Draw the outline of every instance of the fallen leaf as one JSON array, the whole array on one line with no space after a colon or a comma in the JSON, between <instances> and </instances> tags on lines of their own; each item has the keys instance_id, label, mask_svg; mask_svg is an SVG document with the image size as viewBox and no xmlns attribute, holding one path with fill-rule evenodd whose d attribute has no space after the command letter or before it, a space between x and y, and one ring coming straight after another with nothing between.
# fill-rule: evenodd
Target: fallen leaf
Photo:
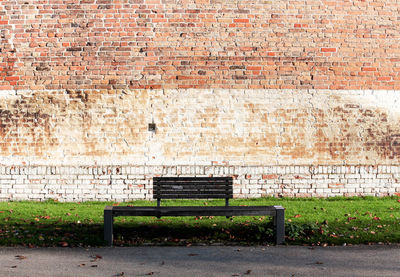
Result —
<instances>
[{"instance_id":1,"label":"fallen leaf","mask_svg":"<svg viewBox=\"0 0 400 277\"><path fill-rule=\"evenodd\" d=\"M187 255L189 256L198 256L198 254L191 253L189 254Z\"/></svg>"},{"instance_id":2,"label":"fallen leaf","mask_svg":"<svg viewBox=\"0 0 400 277\"><path fill-rule=\"evenodd\" d=\"M248 270L243 274L247 275L251 274L252 270Z\"/></svg>"},{"instance_id":3,"label":"fallen leaf","mask_svg":"<svg viewBox=\"0 0 400 277\"><path fill-rule=\"evenodd\" d=\"M318 261L316 262L314 263L316 264L323 264L323 262Z\"/></svg>"},{"instance_id":4,"label":"fallen leaf","mask_svg":"<svg viewBox=\"0 0 400 277\"><path fill-rule=\"evenodd\" d=\"M68 242L62 241L58 243L60 244L59 245L63 247L67 247L68 246Z\"/></svg>"},{"instance_id":5,"label":"fallen leaf","mask_svg":"<svg viewBox=\"0 0 400 277\"><path fill-rule=\"evenodd\" d=\"M0 213L4 213L4 211L0 211Z\"/></svg>"},{"instance_id":6,"label":"fallen leaf","mask_svg":"<svg viewBox=\"0 0 400 277\"><path fill-rule=\"evenodd\" d=\"M87 266L86 265L86 264L80 264L79 267Z\"/></svg>"},{"instance_id":7,"label":"fallen leaf","mask_svg":"<svg viewBox=\"0 0 400 277\"><path fill-rule=\"evenodd\" d=\"M12 268L17 268L17 266L15 265L13 266L10 267Z\"/></svg>"},{"instance_id":8,"label":"fallen leaf","mask_svg":"<svg viewBox=\"0 0 400 277\"><path fill-rule=\"evenodd\" d=\"M349 221L357 219L356 217L348 217L347 220L347 221L351 222Z\"/></svg>"},{"instance_id":9,"label":"fallen leaf","mask_svg":"<svg viewBox=\"0 0 400 277\"><path fill-rule=\"evenodd\" d=\"M374 231L370 231L371 234L376 234L376 232Z\"/></svg>"},{"instance_id":10,"label":"fallen leaf","mask_svg":"<svg viewBox=\"0 0 400 277\"><path fill-rule=\"evenodd\" d=\"M74 235L70 233L64 233L64 236L67 237L73 237Z\"/></svg>"},{"instance_id":11,"label":"fallen leaf","mask_svg":"<svg viewBox=\"0 0 400 277\"><path fill-rule=\"evenodd\" d=\"M92 258L91 262L95 262L99 260L100 259L102 259L102 256L98 255L93 255L89 257Z\"/></svg>"},{"instance_id":12,"label":"fallen leaf","mask_svg":"<svg viewBox=\"0 0 400 277\"><path fill-rule=\"evenodd\" d=\"M302 217L301 216L301 214L297 214L293 217L296 218Z\"/></svg>"},{"instance_id":13,"label":"fallen leaf","mask_svg":"<svg viewBox=\"0 0 400 277\"><path fill-rule=\"evenodd\" d=\"M238 274L233 274L230 276L241 276Z\"/></svg>"},{"instance_id":14,"label":"fallen leaf","mask_svg":"<svg viewBox=\"0 0 400 277\"><path fill-rule=\"evenodd\" d=\"M380 220L380 218L376 216L375 217L374 215L373 220Z\"/></svg>"},{"instance_id":15,"label":"fallen leaf","mask_svg":"<svg viewBox=\"0 0 400 277\"><path fill-rule=\"evenodd\" d=\"M328 243L324 242L326 243L322 243L321 246L323 247L327 247L328 245Z\"/></svg>"},{"instance_id":16,"label":"fallen leaf","mask_svg":"<svg viewBox=\"0 0 400 277\"><path fill-rule=\"evenodd\" d=\"M16 255L15 257L19 260L25 259L28 257L20 255Z\"/></svg>"},{"instance_id":17,"label":"fallen leaf","mask_svg":"<svg viewBox=\"0 0 400 277\"><path fill-rule=\"evenodd\" d=\"M154 272L150 272L145 275L154 275Z\"/></svg>"},{"instance_id":18,"label":"fallen leaf","mask_svg":"<svg viewBox=\"0 0 400 277\"><path fill-rule=\"evenodd\" d=\"M98 267L98 265L91 265L91 267Z\"/></svg>"}]
</instances>

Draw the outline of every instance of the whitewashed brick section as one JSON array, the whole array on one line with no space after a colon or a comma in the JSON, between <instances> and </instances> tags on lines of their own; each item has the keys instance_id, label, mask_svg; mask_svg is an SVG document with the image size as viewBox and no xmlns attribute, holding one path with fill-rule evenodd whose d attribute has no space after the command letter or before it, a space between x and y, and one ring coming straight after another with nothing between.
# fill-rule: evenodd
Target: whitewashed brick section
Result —
<instances>
[{"instance_id":1,"label":"whitewashed brick section","mask_svg":"<svg viewBox=\"0 0 400 277\"><path fill-rule=\"evenodd\" d=\"M212 165L208 166L180 165L176 166L92 166L0 166L0 201L27 200L43 201L49 199L56 199L60 201L114 201L123 202L138 199L153 199L152 178L156 176L234 176L234 186L233 190L235 198L254 198L270 196L279 197L320 197L343 196L363 196L370 195L377 196L400 195L400 166L387 166L383 165L373 166L232 166Z\"/></svg>"}]
</instances>

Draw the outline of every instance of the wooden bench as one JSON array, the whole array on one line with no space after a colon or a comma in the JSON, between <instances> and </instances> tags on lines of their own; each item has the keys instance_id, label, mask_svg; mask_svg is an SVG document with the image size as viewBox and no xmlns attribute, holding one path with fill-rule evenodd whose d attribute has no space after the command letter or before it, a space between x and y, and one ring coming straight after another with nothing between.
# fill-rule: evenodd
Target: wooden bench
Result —
<instances>
[{"instance_id":1,"label":"wooden bench","mask_svg":"<svg viewBox=\"0 0 400 277\"><path fill-rule=\"evenodd\" d=\"M155 216L159 218L163 216L225 216L229 217L234 216L253 216L266 215L274 217L275 239L275 243L280 244L284 242L284 208L281 206L229 206L229 201L233 196L232 177L153 177L153 198L157 200L157 206L139 206L135 207L129 206L107 206L104 210L104 238L108 245L112 245L113 241L113 218L119 216ZM161 199L188 199L186 198L197 199L203 199L220 198L225 199L225 206L161 206Z\"/></svg>"}]
</instances>

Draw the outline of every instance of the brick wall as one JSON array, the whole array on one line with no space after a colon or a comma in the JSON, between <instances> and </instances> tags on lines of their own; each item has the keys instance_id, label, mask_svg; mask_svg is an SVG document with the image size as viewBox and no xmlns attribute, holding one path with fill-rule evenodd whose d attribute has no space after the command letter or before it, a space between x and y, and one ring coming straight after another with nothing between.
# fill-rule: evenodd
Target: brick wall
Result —
<instances>
[{"instance_id":1,"label":"brick wall","mask_svg":"<svg viewBox=\"0 0 400 277\"><path fill-rule=\"evenodd\" d=\"M398 42L400 35L400 2L378 0L348 1L124 0L0 0L0 200L30 199L41 200L51 198L70 201L76 200L111 199L119 201L152 197L151 177L161 175L235 175L235 197L286 196L381 195L400 193L398 169L400 158L400 46ZM148 130L148 123L156 123L156 132Z\"/></svg>"},{"instance_id":2,"label":"brick wall","mask_svg":"<svg viewBox=\"0 0 400 277\"><path fill-rule=\"evenodd\" d=\"M1 43L0 62L3 69L0 73L0 89L65 89L210 88L355 89L400 89L400 51L399 38L400 20L398 15L400 8L399 1L369 0L306 1L224 0L0 0L0 39Z\"/></svg>"},{"instance_id":3,"label":"brick wall","mask_svg":"<svg viewBox=\"0 0 400 277\"><path fill-rule=\"evenodd\" d=\"M199 165L210 165L214 163L237 165L338 165L346 164L357 165L399 164L400 159L400 116L399 111L400 93L396 91L332 91L310 90L205 90L191 89L182 90L46 91L10 92L0 98L0 147L2 155L0 161L9 165L10 161L22 160L28 163L41 163L51 161L55 163L72 165L84 161L103 164L106 160L112 164ZM148 124L155 122L156 132L148 131Z\"/></svg>"},{"instance_id":4,"label":"brick wall","mask_svg":"<svg viewBox=\"0 0 400 277\"><path fill-rule=\"evenodd\" d=\"M263 197L268 196L283 197L317 197L370 195L375 196L400 195L400 166L269 166L141 166L93 166L89 167L79 166L15 166L11 167L0 167L1 184L0 200L35 200L58 199L62 201L77 201L110 200L120 202L136 199L152 199L152 176L234 176L233 192L235 197Z\"/></svg>"}]
</instances>

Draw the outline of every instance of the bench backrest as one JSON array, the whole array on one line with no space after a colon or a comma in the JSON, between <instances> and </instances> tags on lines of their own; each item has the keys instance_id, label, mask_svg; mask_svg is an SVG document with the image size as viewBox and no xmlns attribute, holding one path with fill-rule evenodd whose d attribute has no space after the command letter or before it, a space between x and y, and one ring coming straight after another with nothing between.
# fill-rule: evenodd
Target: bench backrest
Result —
<instances>
[{"instance_id":1,"label":"bench backrest","mask_svg":"<svg viewBox=\"0 0 400 277\"><path fill-rule=\"evenodd\" d=\"M226 205L228 205L228 200L233 197L232 181L232 177L153 177L153 198L157 200L159 207L161 199L188 199L186 198L196 199L221 198L226 199Z\"/></svg>"}]
</instances>

